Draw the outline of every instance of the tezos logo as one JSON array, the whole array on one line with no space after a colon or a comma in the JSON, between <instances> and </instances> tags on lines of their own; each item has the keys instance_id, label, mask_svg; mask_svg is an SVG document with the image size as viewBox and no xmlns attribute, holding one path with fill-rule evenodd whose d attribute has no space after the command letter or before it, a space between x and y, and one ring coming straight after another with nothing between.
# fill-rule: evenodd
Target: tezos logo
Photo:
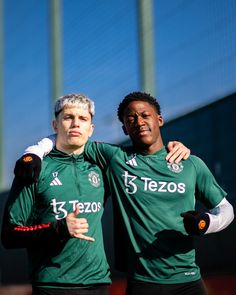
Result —
<instances>
[{"instance_id":1,"label":"tezos logo","mask_svg":"<svg viewBox=\"0 0 236 295\"><path fill-rule=\"evenodd\" d=\"M92 186L97 187L100 185L100 181L99 174L95 173L97 172L91 171L93 172L90 172L88 176L88 180L89 180Z\"/></svg>"},{"instance_id":2,"label":"tezos logo","mask_svg":"<svg viewBox=\"0 0 236 295\"><path fill-rule=\"evenodd\" d=\"M179 163L169 163L168 161L167 165L169 169L170 170L175 173L180 173L183 169L184 168L181 162Z\"/></svg>"}]
</instances>

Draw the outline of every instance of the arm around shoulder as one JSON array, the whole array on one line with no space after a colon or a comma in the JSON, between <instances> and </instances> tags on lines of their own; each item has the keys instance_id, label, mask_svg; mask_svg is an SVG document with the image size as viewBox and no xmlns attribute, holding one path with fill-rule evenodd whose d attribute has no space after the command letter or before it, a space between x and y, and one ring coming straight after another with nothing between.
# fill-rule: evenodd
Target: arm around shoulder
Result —
<instances>
[{"instance_id":1,"label":"arm around shoulder","mask_svg":"<svg viewBox=\"0 0 236 295\"><path fill-rule=\"evenodd\" d=\"M42 159L52 150L54 145L55 145L56 139L56 134L52 134L47 137L42 139L35 145L30 146L25 149L24 154L24 155L29 153L37 155L40 159Z\"/></svg>"},{"instance_id":2,"label":"arm around shoulder","mask_svg":"<svg viewBox=\"0 0 236 295\"><path fill-rule=\"evenodd\" d=\"M23 156L17 160L16 165L15 163L14 173L16 177L17 178L24 184L30 184L36 182L39 178L40 173L41 169L41 162L44 156L46 156L52 149L55 144L56 136L55 134L45 138L44 138L35 145L29 146L25 151Z\"/></svg>"},{"instance_id":3,"label":"arm around shoulder","mask_svg":"<svg viewBox=\"0 0 236 295\"><path fill-rule=\"evenodd\" d=\"M207 234L217 232L218 232L224 229L233 221L234 217L234 211L233 207L228 201L226 198L222 198L224 199L214 208L208 213L210 220L209 226L206 232L204 233Z\"/></svg>"}]
</instances>

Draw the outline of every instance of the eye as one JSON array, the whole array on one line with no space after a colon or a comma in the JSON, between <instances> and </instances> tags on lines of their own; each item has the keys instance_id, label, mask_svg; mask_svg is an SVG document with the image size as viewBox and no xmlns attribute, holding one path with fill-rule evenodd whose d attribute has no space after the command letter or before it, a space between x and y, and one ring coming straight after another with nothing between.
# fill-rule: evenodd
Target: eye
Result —
<instances>
[{"instance_id":1,"label":"eye","mask_svg":"<svg viewBox=\"0 0 236 295\"><path fill-rule=\"evenodd\" d=\"M63 119L66 120L72 120L73 118L73 116L69 115L65 115Z\"/></svg>"},{"instance_id":2,"label":"eye","mask_svg":"<svg viewBox=\"0 0 236 295\"><path fill-rule=\"evenodd\" d=\"M130 116L132 115L128 116L127 117L127 122L134 122L134 116Z\"/></svg>"},{"instance_id":3,"label":"eye","mask_svg":"<svg viewBox=\"0 0 236 295\"><path fill-rule=\"evenodd\" d=\"M151 116L150 115L149 113L148 113L144 113L143 115L142 113L142 118L146 119Z\"/></svg>"},{"instance_id":4,"label":"eye","mask_svg":"<svg viewBox=\"0 0 236 295\"><path fill-rule=\"evenodd\" d=\"M88 117L85 117L81 116L80 119L82 121L87 122L88 121Z\"/></svg>"}]
</instances>

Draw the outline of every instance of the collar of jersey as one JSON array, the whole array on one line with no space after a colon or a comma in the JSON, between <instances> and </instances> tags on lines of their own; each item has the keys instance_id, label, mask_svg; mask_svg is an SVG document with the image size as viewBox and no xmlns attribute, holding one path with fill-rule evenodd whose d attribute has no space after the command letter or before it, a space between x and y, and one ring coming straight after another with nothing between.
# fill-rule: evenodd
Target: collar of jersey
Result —
<instances>
[{"instance_id":1,"label":"collar of jersey","mask_svg":"<svg viewBox=\"0 0 236 295\"><path fill-rule=\"evenodd\" d=\"M141 156L146 157L155 157L162 158L166 156L167 152L167 150L165 146L164 145L161 149L152 154L150 154L140 153ZM137 154L138 156L138 153Z\"/></svg>"},{"instance_id":2,"label":"collar of jersey","mask_svg":"<svg viewBox=\"0 0 236 295\"><path fill-rule=\"evenodd\" d=\"M65 163L72 162L84 162L84 153L78 155L72 154L71 155L58 150L59 149L53 148L49 155L50 157L62 162L67 162Z\"/></svg>"}]
</instances>

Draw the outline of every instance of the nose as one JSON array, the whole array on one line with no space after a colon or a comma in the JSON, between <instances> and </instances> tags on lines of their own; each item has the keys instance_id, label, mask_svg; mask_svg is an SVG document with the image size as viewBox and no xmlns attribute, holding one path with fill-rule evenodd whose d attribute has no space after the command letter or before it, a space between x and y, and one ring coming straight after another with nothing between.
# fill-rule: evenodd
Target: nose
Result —
<instances>
[{"instance_id":1,"label":"nose","mask_svg":"<svg viewBox=\"0 0 236 295\"><path fill-rule=\"evenodd\" d=\"M136 124L137 126L141 126L145 124L144 119L143 120L142 116L138 115L136 119Z\"/></svg>"},{"instance_id":2,"label":"nose","mask_svg":"<svg viewBox=\"0 0 236 295\"><path fill-rule=\"evenodd\" d=\"M73 127L76 126L80 126L80 122L79 118L75 117L72 122Z\"/></svg>"}]
</instances>

